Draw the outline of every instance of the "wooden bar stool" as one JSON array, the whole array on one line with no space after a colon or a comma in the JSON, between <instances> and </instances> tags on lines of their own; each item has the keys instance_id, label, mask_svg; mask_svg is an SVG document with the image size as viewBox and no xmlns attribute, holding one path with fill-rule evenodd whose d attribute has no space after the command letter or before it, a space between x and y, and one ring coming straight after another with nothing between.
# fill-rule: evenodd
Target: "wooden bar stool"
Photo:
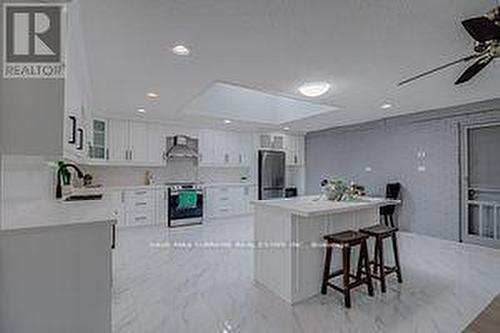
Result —
<instances>
[{"instance_id":1,"label":"wooden bar stool","mask_svg":"<svg viewBox=\"0 0 500 333\"><path fill-rule=\"evenodd\" d=\"M386 276L392 273L396 273L398 282L403 283L399 257L396 234L398 229L395 227L380 225L376 225L371 227L360 229L360 232L375 238L374 260L370 261L370 266L373 266L372 277L380 281L381 285L381 290L384 294L386 291ZM392 242L395 265L391 267L385 265L384 260L384 250L383 241L387 238L391 238ZM379 274L376 274L377 270Z\"/></svg>"},{"instance_id":2,"label":"wooden bar stool","mask_svg":"<svg viewBox=\"0 0 500 333\"><path fill-rule=\"evenodd\" d=\"M367 246L368 235L355 231L350 230L343 232L323 236L327 243L324 266L321 293L326 295L328 286L344 294L345 306L351 308L351 300L350 291L354 288L366 284L368 288L368 292L370 296L374 296L373 286L371 276ZM332 252L334 244L340 246L342 250L342 269L334 272L330 274L330 269L332 258ZM360 253L358 262L356 275L351 274L350 259L352 246L360 245ZM343 276L343 287L340 287L330 282L330 280L339 276ZM354 279L353 283L350 279Z\"/></svg>"}]
</instances>

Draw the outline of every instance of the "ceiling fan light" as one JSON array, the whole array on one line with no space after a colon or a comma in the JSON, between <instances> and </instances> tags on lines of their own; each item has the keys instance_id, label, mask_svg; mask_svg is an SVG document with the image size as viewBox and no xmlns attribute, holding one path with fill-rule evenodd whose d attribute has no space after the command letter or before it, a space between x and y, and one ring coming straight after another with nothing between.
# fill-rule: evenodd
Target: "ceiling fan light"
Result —
<instances>
[{"instance_id":1,"label":"ceiling fan light","mask_svg":"<svg viewBox=\"0 0 500 333\"><path fill-rule=\"evenodd\" d=\"M311 82L305 83L301 86L299 88L299 92L303 95L309 97L318 97L325 94L325 93L329 91L330 87L331 87L329 83L324 81L319 81L321 82Z\"/></svg>"}]
</instances>

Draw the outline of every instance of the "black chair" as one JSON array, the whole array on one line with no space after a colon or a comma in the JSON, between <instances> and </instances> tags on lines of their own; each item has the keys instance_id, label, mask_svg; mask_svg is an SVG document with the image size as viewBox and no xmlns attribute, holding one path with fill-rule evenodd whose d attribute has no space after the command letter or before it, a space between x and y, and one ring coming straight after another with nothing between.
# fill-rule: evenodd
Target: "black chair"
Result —
<instances>
[{"instance_id":1,"label":"black chair","mask_svg":"<svg viewBox=\"0 0 500 333\"><path fill-rule=\"evenodd\" d=\"M387 226L395 227L394 218L394 213L397 205L388 205L380 208L380 216L384 218L384 224ZM401 183L389 183L386 187L386 193L385 197L388 199L392 199L396 200L399 199L401 188Z\"/></svg>"}]
</instances>

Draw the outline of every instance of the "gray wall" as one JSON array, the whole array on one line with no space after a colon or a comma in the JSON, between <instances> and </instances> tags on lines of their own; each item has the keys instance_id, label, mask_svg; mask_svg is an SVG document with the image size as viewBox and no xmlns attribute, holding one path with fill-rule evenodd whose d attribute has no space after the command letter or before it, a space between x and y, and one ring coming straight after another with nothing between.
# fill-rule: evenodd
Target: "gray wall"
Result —
<instances>
[{"instance_id":1,"label":"gray wall","mask_svg":"<svg viewBox=\"0 0 500 333\"><path fill-rule=\"evenodd\" d=\"M460 240L460 203L459 124L500 120L500 100L493 100L484 102L387 119L380 121L310 133L306 137L306 190L308 194L319 193L319 181L326 176L337 175L367 186L372 194L383 195L386 182L399 181L403 186L403 203L400 208L398 220L402 230L453 240Z\"/></svg>"}]
</instances>

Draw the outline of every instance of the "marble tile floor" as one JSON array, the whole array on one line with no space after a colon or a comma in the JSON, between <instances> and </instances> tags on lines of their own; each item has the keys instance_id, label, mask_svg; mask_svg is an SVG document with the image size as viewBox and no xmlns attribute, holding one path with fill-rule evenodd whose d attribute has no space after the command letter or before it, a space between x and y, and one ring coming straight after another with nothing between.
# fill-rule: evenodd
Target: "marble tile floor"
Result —
<instances>
[{"instance_id":1,"label":"marble tile floor","mask_svg":"<svg viewBox=\"0 0 500 333\"><path fill-rule=\"evenodd\" d=\"M460 332L500 291L500 251L476 246L456 243L408 233L400 233L400 249L405 282L400 286L392 277L387 294L381 294L378 287L374 298L368 298L365 287L353 293L353 308L344 308L341 295L330 290L326 296L321 295L294 306L288 305L269 292L254 284L252 278L252 250L247 248L171 248L154 246L168 242L240 241L252 241L252 220L247 218L222 221L209 225L185 228L171 231L159 226L122 229L118 233L118 246L114 253L113 290L113 333L202 333L209 332L220 333L243 332L259 333L326 332Z\"/></svg>"}]
</instances>

